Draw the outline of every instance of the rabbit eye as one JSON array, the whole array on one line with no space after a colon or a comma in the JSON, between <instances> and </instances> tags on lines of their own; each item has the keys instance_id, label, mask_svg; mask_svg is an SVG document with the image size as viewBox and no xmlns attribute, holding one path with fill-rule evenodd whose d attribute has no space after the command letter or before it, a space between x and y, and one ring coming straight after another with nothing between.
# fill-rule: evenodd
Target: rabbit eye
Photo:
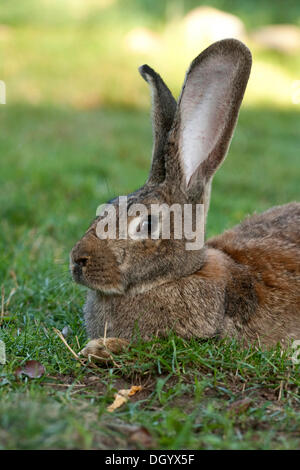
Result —
<instances>
[{"instance_id":1,"label":"rabbit eye","mask_svg":"<svg viewBox=\"0 0 300 470\"><path fill-rule=\"evenodd\" d=\"M130 224L128 228L130 238L138 240L151 238L158 239L159 235L158 231L159 227L158 221L156 217L150 215L145 218L139 222L138 220L133 220Z\"/></svg>"}]
</instances>

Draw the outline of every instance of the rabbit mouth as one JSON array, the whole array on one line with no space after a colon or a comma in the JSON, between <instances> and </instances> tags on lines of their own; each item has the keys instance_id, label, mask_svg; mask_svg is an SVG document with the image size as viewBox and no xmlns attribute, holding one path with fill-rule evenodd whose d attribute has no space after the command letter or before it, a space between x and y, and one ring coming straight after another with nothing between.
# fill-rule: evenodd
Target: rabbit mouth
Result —
<instances>
[{"instance_id":1,"label":"rabbit mouth","mask_svg":"<svg viewBox=\"0 0 300 470\"><path fill-rule=\"evenodd\" d=\"M104 276L101 278L97 276L97 279L92 279L89 275L86 266L83 266L77 263L71 263L70 268L73 279L76 283L97 291L101 292L103 294L123 294L125 290L123 284L114 282L112 280L108 279Z\"/></svg>"},{"instance_id":2,"label":"rabbit mouth","mask_svg":"<svg viewBox=\"0 0 300 470\"><path fill-rule=\"evenodd\" d=\"M83 267L80 265L76 263L71 263L70 265L70 269L73 280L78 284L85 285L88 287L83 271Z\"/></svg>"}]
</instances>

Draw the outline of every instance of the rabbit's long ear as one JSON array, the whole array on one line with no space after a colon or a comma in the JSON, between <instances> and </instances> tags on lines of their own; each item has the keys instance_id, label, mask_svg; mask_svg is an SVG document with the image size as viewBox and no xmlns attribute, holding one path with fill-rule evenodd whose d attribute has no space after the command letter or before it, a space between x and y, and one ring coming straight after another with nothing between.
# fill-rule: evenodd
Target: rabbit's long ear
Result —
<instances>
[{"instance_id":1,"label":"rabbit's long ear","mask_svg":"<svg viewBox=\"0 0 300 470\"><path fill-rule=\"evenodd\" d=\"M152 156L152 163L149 177L147 183L154 184L158 184L165 180L165 173L164 148L167 138L168 133L171 127L173 122L177 104L170 91L160 76L151 68L147 65L144 65L138 68L141 75L149 85L151 89L152 99L152 110L153 134L154 142Z\"/></svg>"},{"instance_id":2,"label":"rabbit's long ear","mask_svg":"<svg viewBox=\"0 0 300 470\"><path fill-rule=\"evenodd\" d=\"M218 167L225 158L237 119L239 110L251 69L251 54L247 47L239 41L234 39L227 39L215 43L202 52L192 63L187 73L180 98L171 138L175 145L176 155L168 155L167 166L167 176L172 182L175 178L189 198L194 200L202 197L201 193Z\"/></svg>"}]
</instances>

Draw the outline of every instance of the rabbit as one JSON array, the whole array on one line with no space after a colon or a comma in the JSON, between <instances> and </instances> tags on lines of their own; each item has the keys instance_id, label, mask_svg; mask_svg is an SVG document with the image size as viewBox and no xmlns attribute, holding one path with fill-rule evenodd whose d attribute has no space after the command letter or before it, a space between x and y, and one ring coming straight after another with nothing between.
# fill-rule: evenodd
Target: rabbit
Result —
<instances>
[{"instance_id":1,"label":"rabbit","mask_svg":"<svg viewBox=\"0 0 300 470\"><path fill-rule=\"evenodd\" d=\"M300 204L293 202L285 205L274 207L261 214L256 214L224 233L209 240L198 250L186 250L184 239L99 239L96 226L102 215L96 218L81 240L75 245L70 255L70 268L75 281L89 288L84 310L87 333L91 340L83 350L82 354L108 358L111 352L118 352L128 345L137 330L143 339L148 340L155 335L162 338L171 331L183 338L235 338L247 343L258 342L269 347L279 342L284 345L300 337ZM160 76L146 64L138 69L150 87L152 95L154 141L150 174L144 186L128 196L128 206L134 203L142 203L148 207L155 203L204 205L203 224L207 217L213 176L225 158L237 120L240 106L249 77L252 61L251 53L245 45L236 39L224 39L211 45L195 58L187 72L178 104ZM119 197L109 202L117 207ZM153 223L147 219L146 224Z\"/></svg>"}]
</instances>

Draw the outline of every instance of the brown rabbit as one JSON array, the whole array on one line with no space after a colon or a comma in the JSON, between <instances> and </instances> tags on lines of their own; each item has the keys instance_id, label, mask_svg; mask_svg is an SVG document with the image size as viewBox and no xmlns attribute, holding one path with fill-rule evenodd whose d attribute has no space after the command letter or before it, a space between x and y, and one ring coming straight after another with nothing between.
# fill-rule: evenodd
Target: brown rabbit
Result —
<instances>
[{"instance_id":1,"label":"brown rabbit","mask_svg":"<svg viewBox=\"0 0 300 470\"><path fill-rule=\"evenodd\" d=\"M96 232L101 216L96 219L81 240L76 244L71 253L71 268L74 280L90 288L84 309L87 332L92 340L82 352L86 355L90 353L102 356L104 330L107 336L106 347L115 352L130 340L137 327L144 340L156 335L163 336L171 330L183 338L235 337L244 341L258 341L267 346L300 338L300 204L294 202L248 218L239 225L208 241L199 250L186 250L184 239L128 239L99 239ZM153 204L204 204L204 219L208 211L212 177L225 158L234 129L251 68L251 54L246 46L234 39L227 39L215 43L202 52L192 63L187 73L178 104L158 74L145 64L139 71L151 87L153 102L153 122L154 144L150 176L143 187L128 196L128 208L132 203ZM111 201L117 210L119 199ZM141 223L151 224L149 217Z\"/></svg>"}]
</instances>

